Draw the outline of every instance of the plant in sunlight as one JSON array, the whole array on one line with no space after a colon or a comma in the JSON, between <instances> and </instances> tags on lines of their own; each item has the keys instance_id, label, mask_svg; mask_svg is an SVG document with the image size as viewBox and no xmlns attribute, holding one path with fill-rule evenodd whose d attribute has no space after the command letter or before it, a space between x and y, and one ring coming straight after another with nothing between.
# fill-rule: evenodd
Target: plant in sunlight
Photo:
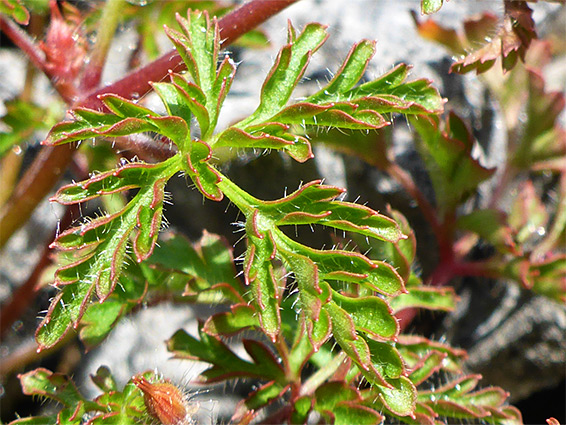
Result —
<instances>
[{"instance_id":1,"label":"plant in sunlight","mask_svg":"<svg viewBox=\"0 0 566 425\"><path fill-rule=\"evenodd\" d=\"M103 341L121 319L141 305L164 297L195 303L224 305L223 309L200 324L196 335L180 329L165 342L174 358L198 360L210 365L198 378L203 385L247 377L261 383L235 408L233 423L306 423L314 418L322 423L348 424L379 423L388 420L410 424L431 424L480 419L495 424L521 423L521 413L507 403L508 392L496 387L478 387L481 376L463 372L464 351L422 336L406 334L398 319L419 309L451 311L459 301L453 289L443 285L460 271L478 271L456 258L450 239L456 226L493 243L502 254L479 271L512 277L553 299L564 300L564 289L554 283L563 270L564 253L539 256L520 248L529 238L533 220L542 227L551 220L531 187L505 220L492 208L457 217L457 208L494 174L471 155L475 141L463 120L454 113L442 118L445 101L427 79L408 80L409 66L401 63L375 80L363 80L368 63L376 52L375 42L363 39L351 48L329 82L299 102L291 99L312 57L328 38L326 26L313 22L298 30L289 23L287 37L263 83L259 103L253 114L225 128L217 128L219 114L238 71L233 59L221 52L221 31L218 20L205 11L190 10L165 30L184 64L170 67L166 79L148 83L164 105L164 115L115 92L99 92L88 102L74 104L66 120L53 126L43 144L53 149L98 138L122 143L148 134L161 149L153 160L131 159L60 187L51 200L65 206L79 206L98 199L108 210L61 230L51 247L58 253L53 285L58 289L35 334L39 352L61 345L74 331L88 350ZM418 149L430 174L437 205L429 215L438 233L446 232L439 244L449 259L437 273L438 285L425 285L416 271L416 238L404 214L390 208L385 215L365 206L343 200L344 189L317 180L298 184L296 191L277 200L262 200L242 188L224 172L216 159L222 150L279 152L301 163L313 158L312 143L325 143L354 154L393 174L400 172L376 135L384 135L394 115L404 115L416 131ZM195 408L177 386L151 372L140 371L121 389L108 369L102 366L91 379L102 393L92 401L81 395L70 377L41 368L19 375L24 393L56 401L61 409L42 416L15 419L12 424L194 423ZM218 202L226 198L241 212L245 249L239 265L222 237L205 232L196 244L179 233L159 234L165 225L164 204L171 199L165 188L174 176L184 176L207 199ZM529 73L529 120L522 143L514 148L517 167L535 167L555 157L543 157L543 150L561 130L556 127L557 103ZM331 229L339 241L331 250L310 247L288 230L302 225ZM15 19L24 14L18 1L0 3ZM235 334L242 334L243 354L227 342ZM423 0L423 10L433 12L443 3ZM8 144L16 144L23 127L17 124ZM454 65L461 71L477 66L478 61ZM347 249L341 239L355 241L357 248ZM547 115L547 123L536 122L539 115ZM31 123L41 129L41 118Z\"/></svg>"}]
</instances>

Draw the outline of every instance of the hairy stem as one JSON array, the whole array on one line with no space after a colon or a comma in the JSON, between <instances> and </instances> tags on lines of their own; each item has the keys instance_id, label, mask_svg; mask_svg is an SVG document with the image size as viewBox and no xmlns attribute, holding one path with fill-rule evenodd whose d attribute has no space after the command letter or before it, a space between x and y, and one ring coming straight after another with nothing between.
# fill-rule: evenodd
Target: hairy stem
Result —
<instances>
[{"instance_id":1,"label":"hairy stem","mask_svg":"<svg viewBox=\"0 0 566 425\"><path fill-rule=\"evenodd\" d=\"M13 198L6 206L0 215L0 250L13 233L26 222L37 205L55 185L64 171L70 163L74 149L67 146L44 147L16 188ZM140 95L144 94L150 90L149 81L159 81L166 77L169 69L182 70L181 59L175 51L171 51L162 57L142 68L133 72L112 85L94 91L74 105L90 108L103 108L98 95L104 93L112 93L130 99L134 93ZM224 39L223 46L227 45L243 34L298 0L254 0L244 5L239 9L225 16L219 20L220 33ZM40 52L32 43L27 44L22 42L22 50L33 55ZM37 66L44 71L42 59L37 57ZM16 39L28 41L26 37L22 36ZM8 27L13 30L12 24L8 23ZM4 28L4 19L0 17L2 24ZM65 99L70 103L72 99Z\"/></svg>"},{"instance_id":2,"label":"hairy stem","mask_svg":"<svg viewBox=\"0 0 566 425\"><path fill-rule=\"evenodd\" d=\"M114 83L88 94L87 99L89 103L88 107L103 107L97 96L101 94L112 93L129 98L134 94L142 96L151 89L149 82L161 81L167 76L169 70L178 71L185 69L183 61L176 50L171 50L151 63L132 72L120 80ZM218 24L223 47L227 46L239 37L298 0L254 0L243 5L238 9L219 19Z\"/></svg>"}]
</instances>

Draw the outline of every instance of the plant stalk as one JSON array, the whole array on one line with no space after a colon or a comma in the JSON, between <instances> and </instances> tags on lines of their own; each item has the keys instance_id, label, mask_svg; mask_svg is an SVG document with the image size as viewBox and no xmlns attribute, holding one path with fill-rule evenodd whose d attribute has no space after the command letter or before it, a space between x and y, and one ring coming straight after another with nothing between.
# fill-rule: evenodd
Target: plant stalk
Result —
<instances>
[{"instance_id":1,"label":"plant stalk","mask_svg":"<svg viewBox=\"0 0 566 425\"><path fill-rule=\"evenodd\" d=\"M303 396L310 395L323 383L334 374L347 358L346 352L340 351L331 361L321 368L315 373L305 381L301 388L299 396Z\"/></svg>"},{"instance_id":2,"label":"plant stalk","mask_svg":"<svg viewBox=\"0 0 566 425\"><path fill-rule=\"evenodd\" d=\"M4 246L13 233L28 220L36 206L54 186L71 161L74 149L68 146L58 146L54 147L44 147L17 186L13 197L0 214L0 250ZM114 84L94 91L72 106L101 109L103 105L97 96L104 93L112 93L129 99L134 94L142 95L150 91L149 81L159 81L166 77L169 69L182 70L182 61L176 51L172 51L140 69L129 74ZM223 46L227 45L243 34L298 0L253 0L219 20L220 34L224 37ZM6 25L15 39L7 33L24 52L35 58L34 62L44 73L43 60L38 55L38 48L18 31L14 30L15 24L6 24L4 18L0 17L3 31ZM72 99L64 99L70 103Z\"/></svg>"},{"instance_id":3,"label":"plant stalk","mask_svg":"<svg viewBox=\"0 0 566 425\"><path fill-rule=\"evenodd\" d=\"M95 87L99 84L110 46L120 19L120 11L125 3L124 0L106 0L100 21L98 22L97 41L91 54L81 82L81 89L89 90Z\"/></svg>"}]
</instances>

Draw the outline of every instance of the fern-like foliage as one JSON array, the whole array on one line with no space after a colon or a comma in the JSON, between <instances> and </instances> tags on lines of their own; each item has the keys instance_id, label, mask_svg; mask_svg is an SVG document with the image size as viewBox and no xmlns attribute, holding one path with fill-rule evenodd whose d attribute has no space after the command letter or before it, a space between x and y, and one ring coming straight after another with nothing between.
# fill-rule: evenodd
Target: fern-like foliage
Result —
<instances>
[{"instance_id":1,"label":"fern-like foliage","mask_svg":"<svg viewBox=\"0 0 566 425\"><path fill-rule=\"evenodd\" d=\"M189 12L187 18L177 17L181 30L166 29L186 65L187 73L169 73L170 81L153 84L169 115L162 116L133 102L110 94L100 97L109 112L74 109L73 120L54 126L45 144L56 145L101 136L108 138L146 132L161 134L177 146L178 152L168 160L154 164L134 162L59 189L53 200L71 205L123 191L137 191L120 211L89 220L60 234L52 246L66 253L67 263L57 271L55 285L61 289L35 334L41 350L55 345L72 328L80 327L87 344L96 344L107 334L118 318L163 282L162 273L175 280L167 290L192 301L223 300L232 304L229 311L215 315L201 325L198 337L179 330L168 342L168 349L180 358L194 358L212 365L201 377L208 383L237 376L258 378L266 382L239 406L233 419L249 423L261 409L292 389L300 388L303 369L308 361L324 371L331 365L329 376L315 377L292 399L292 420L304 423L312 410L335 423L378 423L385 412L408 423L448 415L455 405L455 418L479 418L491 413L493 418L507 420L510 416L500 409L502 399L486 401L486 409L469 409L483 393L470 393L473 384L460 391L447 387L433 392L448 402L431 405L429 393L419 394L416 387L433 373L454 363L455 351L428 341L403 341L394 312L410 307L450 309L456 300L452 291L425 289L410 271L415 252L414 237L402 216L393 212L396 221L364 206L339 200L343 190L314 180L282 199L263 202L245 191L209 163L215 149L229 147L237 149L256 148L281 150L302 163L313 156L306 128L316 126L353 130L374 130L390 124L386 116L397 113L423 116L441 113L444 101L427 80L405 82L410 67L401 64L376 80L358 84L375 50L375 43L365 40L354 46L329 84L300 102L289 103L294 89L303 76L311 57L327 38L325 26L309 23L300 34L289 25L288 43L281 49L263 85L259 107L250 116L222 131L215 130L220 110L235 75L235 64L226 56L218 63L220 46L217 22L205 13ZM156 248L163 212L165 183L177 173L187 174L204 197L217 201L226 196L244 215L247 246L243 266L243 284L234 278L231 252L214 237L206 234L198 247L179 237L173 237ZM288 236L283 227L315 224L342 231L377 245L384 258L370 258L355 251L314 249ZM221 339L246 329L258 331L267 336L275 348L251 338L243 342L250 359L240 358ZM447 138L437 141L437 118L422 120L423 132L442 149L430 151L432 161L450 147ZM198 132L191 133L192 118L198 123ZM446 173L459 173L454 163ZM340 382L327 382L334 373ZM362 377L371 385L361 389ZM103 304L91 304L94 297ZM456 147L467 153L468 146Z\"/></svg>"}]
</instances>

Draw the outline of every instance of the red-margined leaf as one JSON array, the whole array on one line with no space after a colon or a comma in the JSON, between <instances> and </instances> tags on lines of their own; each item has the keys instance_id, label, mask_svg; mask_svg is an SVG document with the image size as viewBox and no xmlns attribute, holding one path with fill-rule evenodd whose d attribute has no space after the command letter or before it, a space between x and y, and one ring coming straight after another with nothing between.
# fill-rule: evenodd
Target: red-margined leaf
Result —
<instances>
[{"instance_id":1,"label":"red-margined leaf","mask_svg":"<svg viewBox=\"0 0 566 425\"><path fill-rule=\"evenodd\" d=\"M260 104L255 112L245 120L237 124L237 127L243 129L252 124L273 121L268 119L279 112L287 103L295 87L303 76L311 56L325 41L327 37L326 28L320 24L312 23L306 26L300 35L296 36L294 29L289 25L288 44L281 49L273 66L264 83L262 88Z\"/></svg>"},{"instance_id":2,"label":"red-margined leaf","mask_svg":"<svg viewBox=\"0 0 566 425\"><path fill-rule=\"evenodd\" d=\"M232 251L226 240L216 235L204 231L202 237L196 243L191 243L187 238L180 234L166 234L155 248L153 255L147 260L153 267L171 274L175 274L184 277L186 284L183 295L193 301L207 303L232 302L237 304L247 302L242 296L242 283L235 277L236 273ZM160 284L152 281L150 283Z\"/></svg>"},{"instance_id":3,"label":"red-margined leaf","mask_svg":"<svg viewBox=\"0 0 566 425\"><path fill-rule=\"evenodd\" d=\"M166 27L166 32L178 51L187 66L187 70L195 84L188 83L179 75L172 76L172 81L177 91L176 97L183 102L186 107L192 110L199 122L201 130L201 137L206 140L213 134L222 104L229 90L235 74L235 65L227 55L217 68L217 61L220 44L220 36L216 18L210 19L207 12L189 11L186 18L176 15L177 20L181 28L181 32ZM196 91L199 95L195 96Z\"/></svg>"},{"instance_id":4,"label":"red-margined leaf","mask_svg":"<svg viewBox=\"0 0 566 425\"><path fill-rule=\"evenodd\" d=\"M99 96L102 101L114 114L109 114L83 108L77 108L71 111L74 120L60 123L53 127L43 145L57 145L99 136L115 137L144 132L155 132L161 134L170 139L183 151L187 149L189 130L187 123L184 119L175 116L163 117L158 115L152 111L136 104L132 101L122 98L116 95L107 94Z\"/></svg>"},{"instance_id":5,"label":"red-margined leaf","mask_svg":"<svg viewBox=\"0 0 566 425\"><path fill-rule=\"evenodd\" d=\"M165 183L178 169L179 157L174 157L167 161L151 166L144 164L130 164L121 169L93 177L93 182L86 181L65 186L58 191L54 198L66 204L76 204L95 197L122 190L121 183L127 188L138 187L139 191L134 197L121 211L94 219L80 226L71 228L61 233L52 246L63 251L74 251L69 263L60 267L55 276L55 284L63 287L54 299L46 315L35 333L40 349L51 347L63 337L72 325L76 328L94 292L101 301L106 299L112 292L122 272L127 256L127 248L133 234L133 250L137 261L142 261L152 253L161 225ZM120 177L123 170L124 178ZM133 183L137 178L138 184Z\"/></svg>"},{"instance_id":6,"label":"red-margined leaf","mask_svg":"<svg viewBox=\"0 0 566 425\"><path fill-rule=\"evenodd\" d=\"M5 14L9 16L16 21L19 25L27 25L29 22L30 15L26 7L21 4L21 0L0 0L0 13Z\"/></svg>"}]
</instances>

